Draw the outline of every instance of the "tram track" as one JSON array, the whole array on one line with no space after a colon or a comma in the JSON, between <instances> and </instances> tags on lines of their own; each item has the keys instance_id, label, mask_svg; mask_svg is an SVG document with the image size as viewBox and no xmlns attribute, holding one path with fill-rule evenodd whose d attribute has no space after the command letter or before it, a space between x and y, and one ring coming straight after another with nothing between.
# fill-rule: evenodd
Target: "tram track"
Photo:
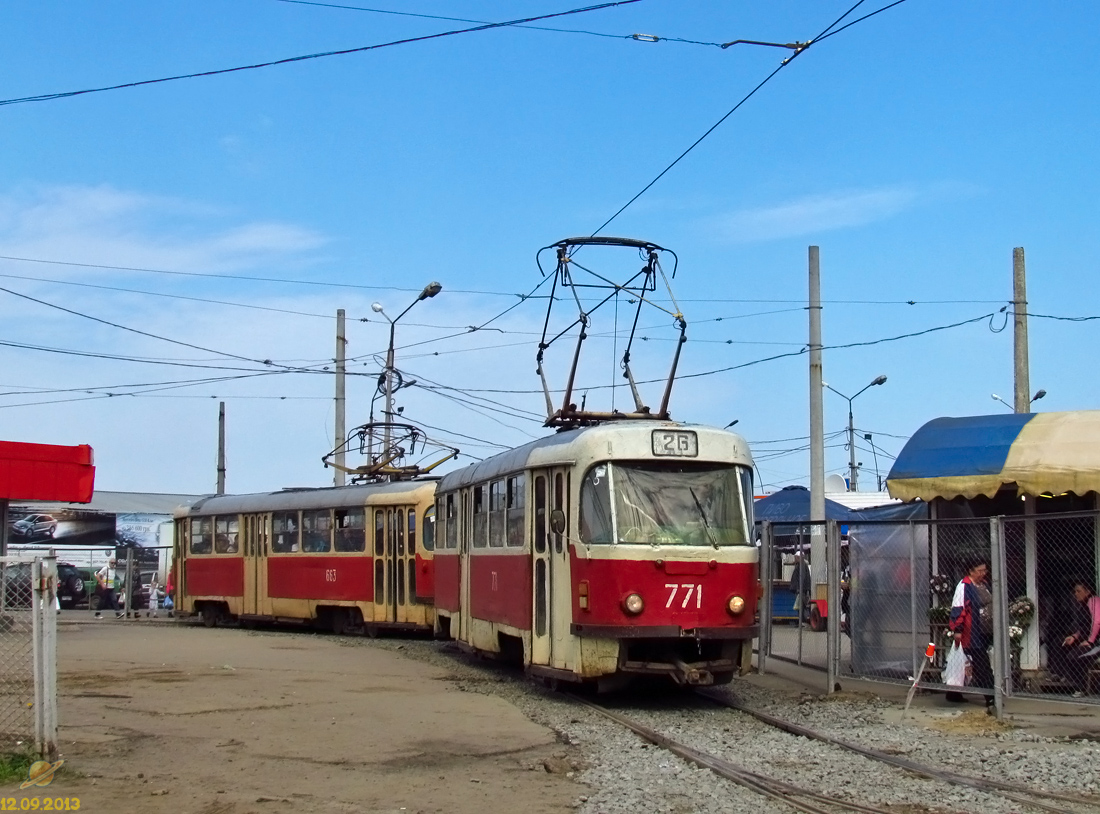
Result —
<instances>
[{"instance_id":1,"label":"tram track","mask_svg":"<svg viewBox=\"0 0 1100 814\"><path fill-rule=\"evenodd\" d=\"M1100 810L1100 800L1057 792L1043 791L1019 784L962 774L941 769L838 738L752 708L734 699L717 695L710 691L696 690L696 695L716 704L749 715L759 722L791 734L831 745L876 761L890 765L921 777L1000 796L1013 802L1030 807L1059 814L1070 814L1077 809L1068 809L1065 805L1084 807L1090 810Z\"/></svg>"},{"instance_id":2,"label":"tram track","mask_svg":"<svg viewBox=\"0 0 1100 814\"><path fill-rule=\"evenodd\" d=\"M849 742L752 708L737 701L701 689L695 693L708 702L740 712L769 727L799 737L819 742L898 769L912 776L965 788L973 791L996 796L1029 810L1070 814L1100 810L1100 800L1060 792L1044 791L1019 784L962 774L919 763L907 758ZM626 728L644 740L734 783L806 814L834 814L838 812L858 812L862 814L887 814L894 810L827 794L749 769L722 756L683 743L619 711L610 709L592 700L569 693L562 693L565 697Z\"/></svg>"},{"instance_id":3,"label":"tram track","mask_svg":"<svg viewBox=\"0 0 1100 814\"><path fill-rule=\"evenodd\" d=\"M562 693L567 697L630 730L645 740L689 762L706 769L741 786L777 801L806 814L834 814L839 811L858 812L862 814L891 814L889 809L860 804L807 789L777 778L759 774L720 756L694 748L671 738L627 716L589 700L570 693Z\"/></svg>"}]
</instances>

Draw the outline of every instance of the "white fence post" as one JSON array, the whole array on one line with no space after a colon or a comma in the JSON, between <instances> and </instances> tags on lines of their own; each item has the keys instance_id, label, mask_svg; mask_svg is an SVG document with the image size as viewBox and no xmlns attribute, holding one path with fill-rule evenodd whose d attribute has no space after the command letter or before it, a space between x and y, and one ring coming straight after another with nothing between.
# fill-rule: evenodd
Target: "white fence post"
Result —
<instances>
[{"instance_id":1,"label":"white fence post","mask_svg":"<svg viewBox=\"0 0 1100 814\"><path fill-rule=\"evenodd\" d=\"M36 750L39 756L54 760L57 754L56 639L57 566L56 556L34 558L31 569L33 594L32 613L32 639L34 692L34 722Z\"/></svg>"}]
</instances>

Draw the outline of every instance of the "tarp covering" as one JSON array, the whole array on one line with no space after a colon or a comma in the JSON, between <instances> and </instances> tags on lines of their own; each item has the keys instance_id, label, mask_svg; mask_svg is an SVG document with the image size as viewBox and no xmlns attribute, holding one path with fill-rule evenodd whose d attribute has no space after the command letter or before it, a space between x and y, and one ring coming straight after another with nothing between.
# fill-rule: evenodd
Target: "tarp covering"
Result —
<instances>
[{"instance_id":1,"label":"tarp covering","mask_svg":"<svg viewBox=\"0 0 1100 814\"><path fill-rule=\"evenodd\" d=\"M922 426L905 445L887 477L887 487L891 496L907 501L919 498L927 502L937 497L951 499L960 496L970 499L981 495L992 497L1004 487L1014 487L1020 495L1100 492L1100 411L1011 414L936 419Z\"/></svg>"},{"instance_id":2,"label":"tarp covering","mask_svg":"<svg viewBox=\"0 0 1100 814\"><path fill-rule=\"evenodd\" d=\"M810 521L810 491L804 486L787 486L777 492L755 501L753 509L756 521L771 521L775 523L805 523ZM825 519L848 522L860 516L857 513L834 501L825 499Z\"/></svg>"}]
</instances>

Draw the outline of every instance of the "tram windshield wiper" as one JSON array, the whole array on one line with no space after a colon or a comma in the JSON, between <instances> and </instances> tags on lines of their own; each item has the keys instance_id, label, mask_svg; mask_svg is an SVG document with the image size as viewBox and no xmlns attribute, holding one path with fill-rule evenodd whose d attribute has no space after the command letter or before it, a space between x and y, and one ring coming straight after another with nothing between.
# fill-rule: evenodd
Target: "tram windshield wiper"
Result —
<instances>
[{"instance_id":1,"label":"tram windshield wiper","mask_svg":"<svg viewBox=\"0 0 1100 814\"><path fill-rule=\"evenodd\" d=\"M689 487L689 491L694 502L698 510L703 523L704 531L715 549L719 550L719 545L716 539L710 529L710 525L702 505L695 493L694 488Z\"/></svg>"}]
</instances>

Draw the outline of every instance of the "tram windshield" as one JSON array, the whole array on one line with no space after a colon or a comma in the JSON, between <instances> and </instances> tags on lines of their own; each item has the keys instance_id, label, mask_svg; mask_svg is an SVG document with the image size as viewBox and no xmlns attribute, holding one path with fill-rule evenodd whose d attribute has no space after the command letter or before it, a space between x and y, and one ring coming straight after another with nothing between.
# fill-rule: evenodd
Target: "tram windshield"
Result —
<instances>
[{"instance_id":1,"label":"tram windshield","mask_svg":"<svg viewBox=\"0 0 1100 814\"><path fill-rule=\"evenodd\" d=\"M580 532L583 541L590 544L637 544L723 547L750 544L751 502L751 474L747 467L715 465L668 465L605 463L594 466L586 473L581 490Z\"/></svg>"}]
</instances>

